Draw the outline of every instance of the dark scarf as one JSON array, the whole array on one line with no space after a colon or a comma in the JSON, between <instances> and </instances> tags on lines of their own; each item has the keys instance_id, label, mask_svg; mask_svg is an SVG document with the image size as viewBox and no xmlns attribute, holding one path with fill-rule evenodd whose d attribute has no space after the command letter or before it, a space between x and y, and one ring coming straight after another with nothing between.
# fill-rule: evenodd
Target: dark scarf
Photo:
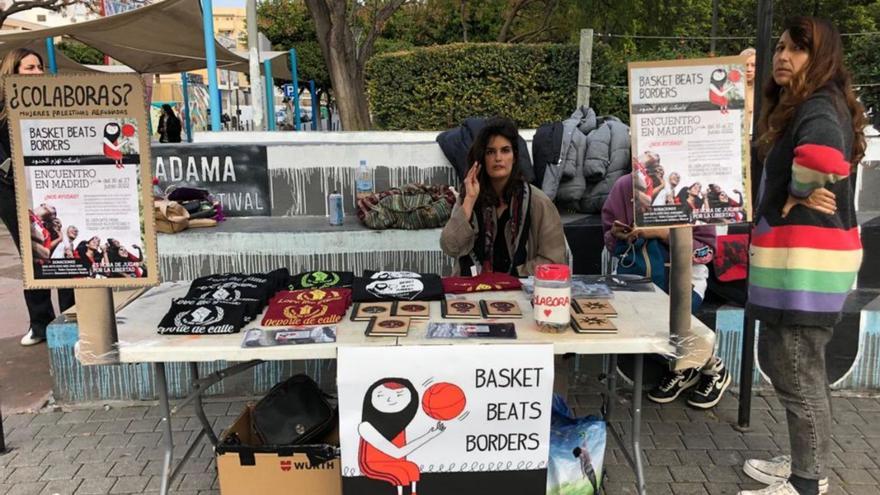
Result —
<instances>
[{"instance_id":1,"label":"dark scarf","mask_svg":"<svg viewBox=\"0 0 880 495\"><path fill-rule=\"evenodd\" d=\"M459 261L462 276L469 276L476 275L470 270L474 266L481 266L481 272L493 272L494 246L496 239L505 243L510 257L510 266L507 273L515 275L516 267L524 263L526 256L525 246L528 239L528 225L530 221L530 186L524 182L522 187L508 199L508 210L509 218L503 232L497 232L497 219L495 206L489 205L473 212L471 222L477 232L472 252L462 257Z\"/></svg>"}]
</instances>

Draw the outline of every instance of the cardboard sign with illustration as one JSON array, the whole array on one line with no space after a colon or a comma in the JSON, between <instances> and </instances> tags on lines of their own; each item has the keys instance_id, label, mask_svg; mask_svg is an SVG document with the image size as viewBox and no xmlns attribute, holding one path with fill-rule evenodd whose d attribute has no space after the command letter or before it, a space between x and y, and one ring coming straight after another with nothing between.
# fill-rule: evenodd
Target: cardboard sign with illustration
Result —
<instances>
[{"instance_id":1,"label":"cardboard sign with illustration","mask_svg":"<svg viewBox=\"0 0 880 495\"><path fill-rule=\"evenodd\" d=\"M746 109L745 57L723 57L719 58L629 63L630 108L635 219L635 226L647 227L748 222L750 215L748 134L750 117Z\"/></svg>"},{"instance_id":2,"label":"cardboard sign with illustration","mask_svg":"<svg viewBox=\"0 0 880 495\"><path fill-rule=\"evenodd\" d=\"M338 357L338 379L343 481L343 493L350 495L391 495L423 493L453 493L457 495L484 495L488 490L493 493L543 493L546 483L553 376L553 345L439 345L433 346L365 347L340 347Z\"/></svg>"},{"instance_id":3,"label":"cardboard sign with illustration","mask_svg":"<svg viewBox=\"0 0 880 495\"><path fill-rule=\"evenodd\" d=\"M143 84L137 75L13 76L6 79L5 88L24 267L24 285L29 288L152 286L158 284L158 266L150 187L149 136L146 121Z\"/></svg>"}]
</instances>

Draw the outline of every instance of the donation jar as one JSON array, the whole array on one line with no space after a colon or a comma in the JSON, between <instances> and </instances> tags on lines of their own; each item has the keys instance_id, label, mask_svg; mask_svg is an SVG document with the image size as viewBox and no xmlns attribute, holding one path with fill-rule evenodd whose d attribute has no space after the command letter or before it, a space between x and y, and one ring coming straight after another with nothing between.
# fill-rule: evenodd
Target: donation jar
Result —
<instances>
[{"instance_id":1,"label":"donation jar","mask_svg":"<svg viewBox=\"0 0 880 495\"><path fill-rule=\"evenodd\" d=\"M533 298L534 318L540 331L548 333L561 333L570 325L571 274L568 266L560 264L544 264L536 266Z\"/></svg>"}]
</instances>

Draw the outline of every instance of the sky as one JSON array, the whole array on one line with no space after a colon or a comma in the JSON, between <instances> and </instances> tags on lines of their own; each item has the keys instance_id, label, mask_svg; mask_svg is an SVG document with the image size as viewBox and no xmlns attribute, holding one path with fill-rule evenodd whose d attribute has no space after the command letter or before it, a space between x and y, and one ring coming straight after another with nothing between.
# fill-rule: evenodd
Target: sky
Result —
<instances>
[{"instance_id":1,"label":"sky","mask_svg":"<svg viewBox=\"0 0 880 495\"><path fill-rule=\"evenodd\" d=\"M218 7L245 7L245 0L213 0L213 6Z\"/></svg>"}]
</instances>

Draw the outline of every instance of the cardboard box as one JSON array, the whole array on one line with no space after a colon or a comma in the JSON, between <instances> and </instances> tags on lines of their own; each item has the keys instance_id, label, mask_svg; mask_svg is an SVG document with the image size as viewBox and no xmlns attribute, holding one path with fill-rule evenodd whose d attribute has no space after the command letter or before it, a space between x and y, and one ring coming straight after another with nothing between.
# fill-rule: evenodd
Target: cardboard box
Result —
<instances>
[{"instance_id":1,"label":"cardboard box","mask_svg":"<svg viewBox=\"0 0 880 495\"><path fill-rule=\"evenodd\" d=\"M325 444L288 446L262 446L251 428L251 406L248 406L231 427L223 432L216 450L216 460L221 495L268 495L298 493L306 493L312 495L341 495L341 461L338 455L338 430L334 430L325 440ZM308 453L319 456L333 457L328 461L312 466ZM241 445L226 445L225 440L234 434L241 441Z\"/></svg>"}]
</instances>

